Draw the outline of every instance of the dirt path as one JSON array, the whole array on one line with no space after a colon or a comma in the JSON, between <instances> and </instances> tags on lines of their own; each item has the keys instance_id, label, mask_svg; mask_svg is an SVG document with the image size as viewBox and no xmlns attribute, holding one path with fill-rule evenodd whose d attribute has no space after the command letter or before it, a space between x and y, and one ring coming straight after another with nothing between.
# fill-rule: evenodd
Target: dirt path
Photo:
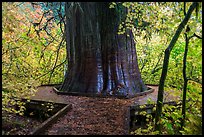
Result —
<instances>
[{"instance_id":1,"label":"dirt path","mask_svg":"<svg viewBox=\"0 0 204 137\"><path fill-rule=\"evenodd\" d=\"M55 124L45 132L45 134L52 135L78 135L99 134L127 134L127 129L124 128L128 127L124 123L127 122L126 114L127 110L127 101L123 100L107 98L96 98L82 97L71 96L67 97L67 99L72 105L72 110L68 112L65 116L61 117L56 124Z\"/></svg>"},{"instance_id":2,"label":"dirt path","mask_svg":"<svg viewBox=\"0 0 204 137\"><path fill-rule=\"evenodd\" d=\"M128 134L128 107L136 102L139 102L139 104L145 104L148 98L152 98L153 101L156 101L157 97L157 86L151 86L149 87L154 88L154 92L151 93L145 96L141 96L129 99L106 98L97 98L87 97L73 96L57 95L60 99L68 103L72 104L72 109L65 114L64 116L59 118L57 122L49 127L44 133L46 135L121 135ZM52 87L43 87L39 92L49 92L49 100L52 99ZM57 94L53 95L53 100L56 100L56 95Z\"/></svg>"}]
</instances>

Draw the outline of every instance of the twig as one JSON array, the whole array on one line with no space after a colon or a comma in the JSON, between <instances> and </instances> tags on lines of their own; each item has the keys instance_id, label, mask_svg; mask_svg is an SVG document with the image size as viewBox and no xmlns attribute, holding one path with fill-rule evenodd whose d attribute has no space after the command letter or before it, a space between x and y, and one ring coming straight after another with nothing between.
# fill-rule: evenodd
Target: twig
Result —
<instances>
[{"instance_id":1,"label":"twig","mask_svg":"<svg viewBox=\"0 0 204 137\"><path fill-rule=\"evenodd\" d=\"M49 73L51 72L49 71L53 71L52 70L57 68L64 64L66 61L65 59L63 62L57 65L52 69L43 74L35 79L36 80L48 74Z\"/></svg>"},{"instance_id":2,"label":"twig","mask_svg":"<svg viewBox=\"0 0 204 137\"><path fill-rule=\"evenodd\" d=\"M58 60L59 52L60 49L62 45L63 40L64 42L65 36L64 34L62 38L62 39L59 45L57 50L57 54L55 62L52 70L51 71L50 77L49 78L49 82L47 83L50 83L51 79L53 73Z\"/></svg>"}]
</instances>

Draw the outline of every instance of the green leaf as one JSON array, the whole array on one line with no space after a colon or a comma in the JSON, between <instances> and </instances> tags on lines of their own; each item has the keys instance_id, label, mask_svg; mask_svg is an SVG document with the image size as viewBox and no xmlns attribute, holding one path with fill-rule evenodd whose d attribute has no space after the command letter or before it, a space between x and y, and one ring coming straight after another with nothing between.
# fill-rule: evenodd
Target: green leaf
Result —
<instances>
[{"instance_id":1,"label":"green leaf","mask_svg":"<svg viewBox=\"0 0 204 137\"><path fill-rule=\"evenodd\" d=\"M134 25L137 26L138 26L138 19L134 19Z\"/></svg>"},{"instance_id":2,"label":"green leaf","mask_svg":"<svg viewBox=\"0 0 204 137\"><path fill-rule=\"evenodd\" d=\"M174 133L173 130L172 124L168 123L167 124L167 129L168 129L170 134L173 134Z\"/></svg>"}]
</instances>

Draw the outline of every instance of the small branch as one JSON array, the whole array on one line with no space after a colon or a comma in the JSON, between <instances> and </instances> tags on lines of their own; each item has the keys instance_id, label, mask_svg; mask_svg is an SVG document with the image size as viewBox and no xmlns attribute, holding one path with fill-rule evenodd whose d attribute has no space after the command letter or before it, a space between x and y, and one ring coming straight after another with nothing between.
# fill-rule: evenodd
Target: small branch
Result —
<instances>
[{"instance_id":1,"label":"small branch","mask_svg":"<svg viewBox=\"0 0 204 137\"><path fill-rule=\"evenodd\" d=\"M3 53L1 54L3 55L9 51L12 50L20 48L21 47L12 47L14 48L9 48L11 49L7 50Z\"/></svg>"},{"instance_id":2,"label":"small branch","mask_svg":"<svg viewBox=\"0 0 204 137\"><path fill-rule=\"evenodd\" d=\"M44 12L42 16L40 22L39 20L39 25L42 21L42 20L45 15L45 14L49 13L49 11L45 11L47 12Z\"/></svg>"},{"instance_id":3,"label":"small branch","mask_svg":"<svg viewBox=\"0 0 204 137\"><path fill-rule=\"evenodd\" d=\"M194 37L196 37L200 39L201 39L203 38L194 33L193 35L188 38L188 40L189 40Z\"/></svg>"},{"instance_id":4,"label":"small branch","mask_svg":"<svg viewBox=\"0 0 204 137\"><path fill-rule=\"evenodd\" d=\"M65 34L62 38L62 39L57 50L57 54L55 62L52 70L51 71L50 77L49 78L49 82L47 83L50 83L51 79L53 73L58 60L59 52L60 49L65 38Z\"/></svg>"},{"instance_id":5,"label":"small branch","mask_svg":"<svg viewBox=\"0 0 204 137\"><path fill-rule=\"evenodd\" d=\"M23 2L19 3L21 4L16 5L17 8L19 6L25 3Z\"/></svg>"},{"instance_id":6,"label":"small branch","mask_svg":"<svg viewBox=\"0 0 204 137\"><path fill-rule=\"evenodd\" d=\"M57 68L64 64L66 61L65 59L63 62L57 65L52 69L45 73L35 79L36 80L46 75L52 71L52 70Z\"/></svg>"},{"instance_id":7,"label":"small branch","mask_svg":"<svg viewBox=\"0 0 204 137\"><path fill-rule=\"evenodd\" d=\"M194 33L194 36L200 39L202 39L202 37L197 35L197 34Z\"/></svg>"},{"instance_id":8,"label":"small branch","mask_svg":"<svg viewBox=\"0 0 204 137\"><path fill-rule=\"evenodd\" d=\"M160 55L158 60L156 66L152 69L151 74L153 74L158 71L158 70L162 68L162 67L157 68L160 61L162 57L163 51Z\"/></svg>"},{"instance_id":9,"label":"small branch","mask_svg":"<svg viewBox=\"0 0 204 137\"><path fill-rule=\"evenodd\" d=\"M201 81L198 79L189 78L186 80L191 81L192 81L202 85L202 79Z\"/></svg>"},{"instance_id":10,"label":"small branch","mask_svg":"<svg viewBox=\"0 0 204 137\"><path fill-rule=\"evenodd\" d=\"M27 37L30 33L31 29L31 22L30 25L28 32L26 33Z\"/></svg>"}]
</instances>

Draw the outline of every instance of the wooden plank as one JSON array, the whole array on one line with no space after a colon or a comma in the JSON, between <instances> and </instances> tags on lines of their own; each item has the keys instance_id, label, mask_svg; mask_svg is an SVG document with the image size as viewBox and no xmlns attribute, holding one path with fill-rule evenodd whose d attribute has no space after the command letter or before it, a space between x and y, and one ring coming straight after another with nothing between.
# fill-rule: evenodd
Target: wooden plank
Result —
<instances>
[{"instance_id":1,"label":"wooden plank","mask_svg":"<svg viewBox=\"0 0 204 137\"><path fill-rule=\"evenodd\" d=\"M131 111L131 109L138 110L142 110L151 108L151 109L157 104L155 103L153 104L149 104L137 105L139 104L129 106ZM179 105L177 106L181 105L181 100L177 101L173 101L167 102L163 102L163 105L167 105L165 104L170 105L176 106ZM141 109L140 106L142 106L145 105L144 108Z\"/></svg>"},{"instance_id":2,"label":"wooden plank","mask_svg":"<svg viewBox=\"0 0 204 137\"><path fill-rule=\"evenodd\" d=\"M68 105L67 105L64 107L59 111L51 117L45 121L38 127L32 132L31 131L30 135L38 135L44 131L55 121L67 111L71 109L72 105L70 104Z\"/></svg>"},{"instance_id":3,"label":"wooden plank","mask_svg":"<svg viewBox=\"0 0 204 137\"><path fill-rule=\"evenodd\" d=\"M136 115L135 112L138 112L145 111L149 114L153 114L156 112L153 112L153 107L156 106L156 103L152 104L143 104L145 105L144 108L141 108L139 107L144 105L134 105L128 106L129 114L129 119L130 117L129 122L129 128L128 126L129 130L129 134L133 129L134 131L134 125L131 129L130 124L133 123L135 122L131 120L131 117L135 118L140 121L141 120L135 117L139 115L140 114ZM181 105L181 100L178 101L176 102L177 101L163 102L163 105L168 105L177 106L181 107L182 103ZM153 118L155 118L154 115Z\"/></svg>"},{"instance_id":4,"label":"wooden plank","mask_svg":"<svg viewBox=\"0 0 204 137\"><path fill-rule=\"evenodd\" d=\"M126 128L126 135L129 135L130 133L130 124L131 120L130 115L131 117L130 112L130 107L128 107L127 112L127 120L125 124Z\"/></svg>"}]
</instances>

